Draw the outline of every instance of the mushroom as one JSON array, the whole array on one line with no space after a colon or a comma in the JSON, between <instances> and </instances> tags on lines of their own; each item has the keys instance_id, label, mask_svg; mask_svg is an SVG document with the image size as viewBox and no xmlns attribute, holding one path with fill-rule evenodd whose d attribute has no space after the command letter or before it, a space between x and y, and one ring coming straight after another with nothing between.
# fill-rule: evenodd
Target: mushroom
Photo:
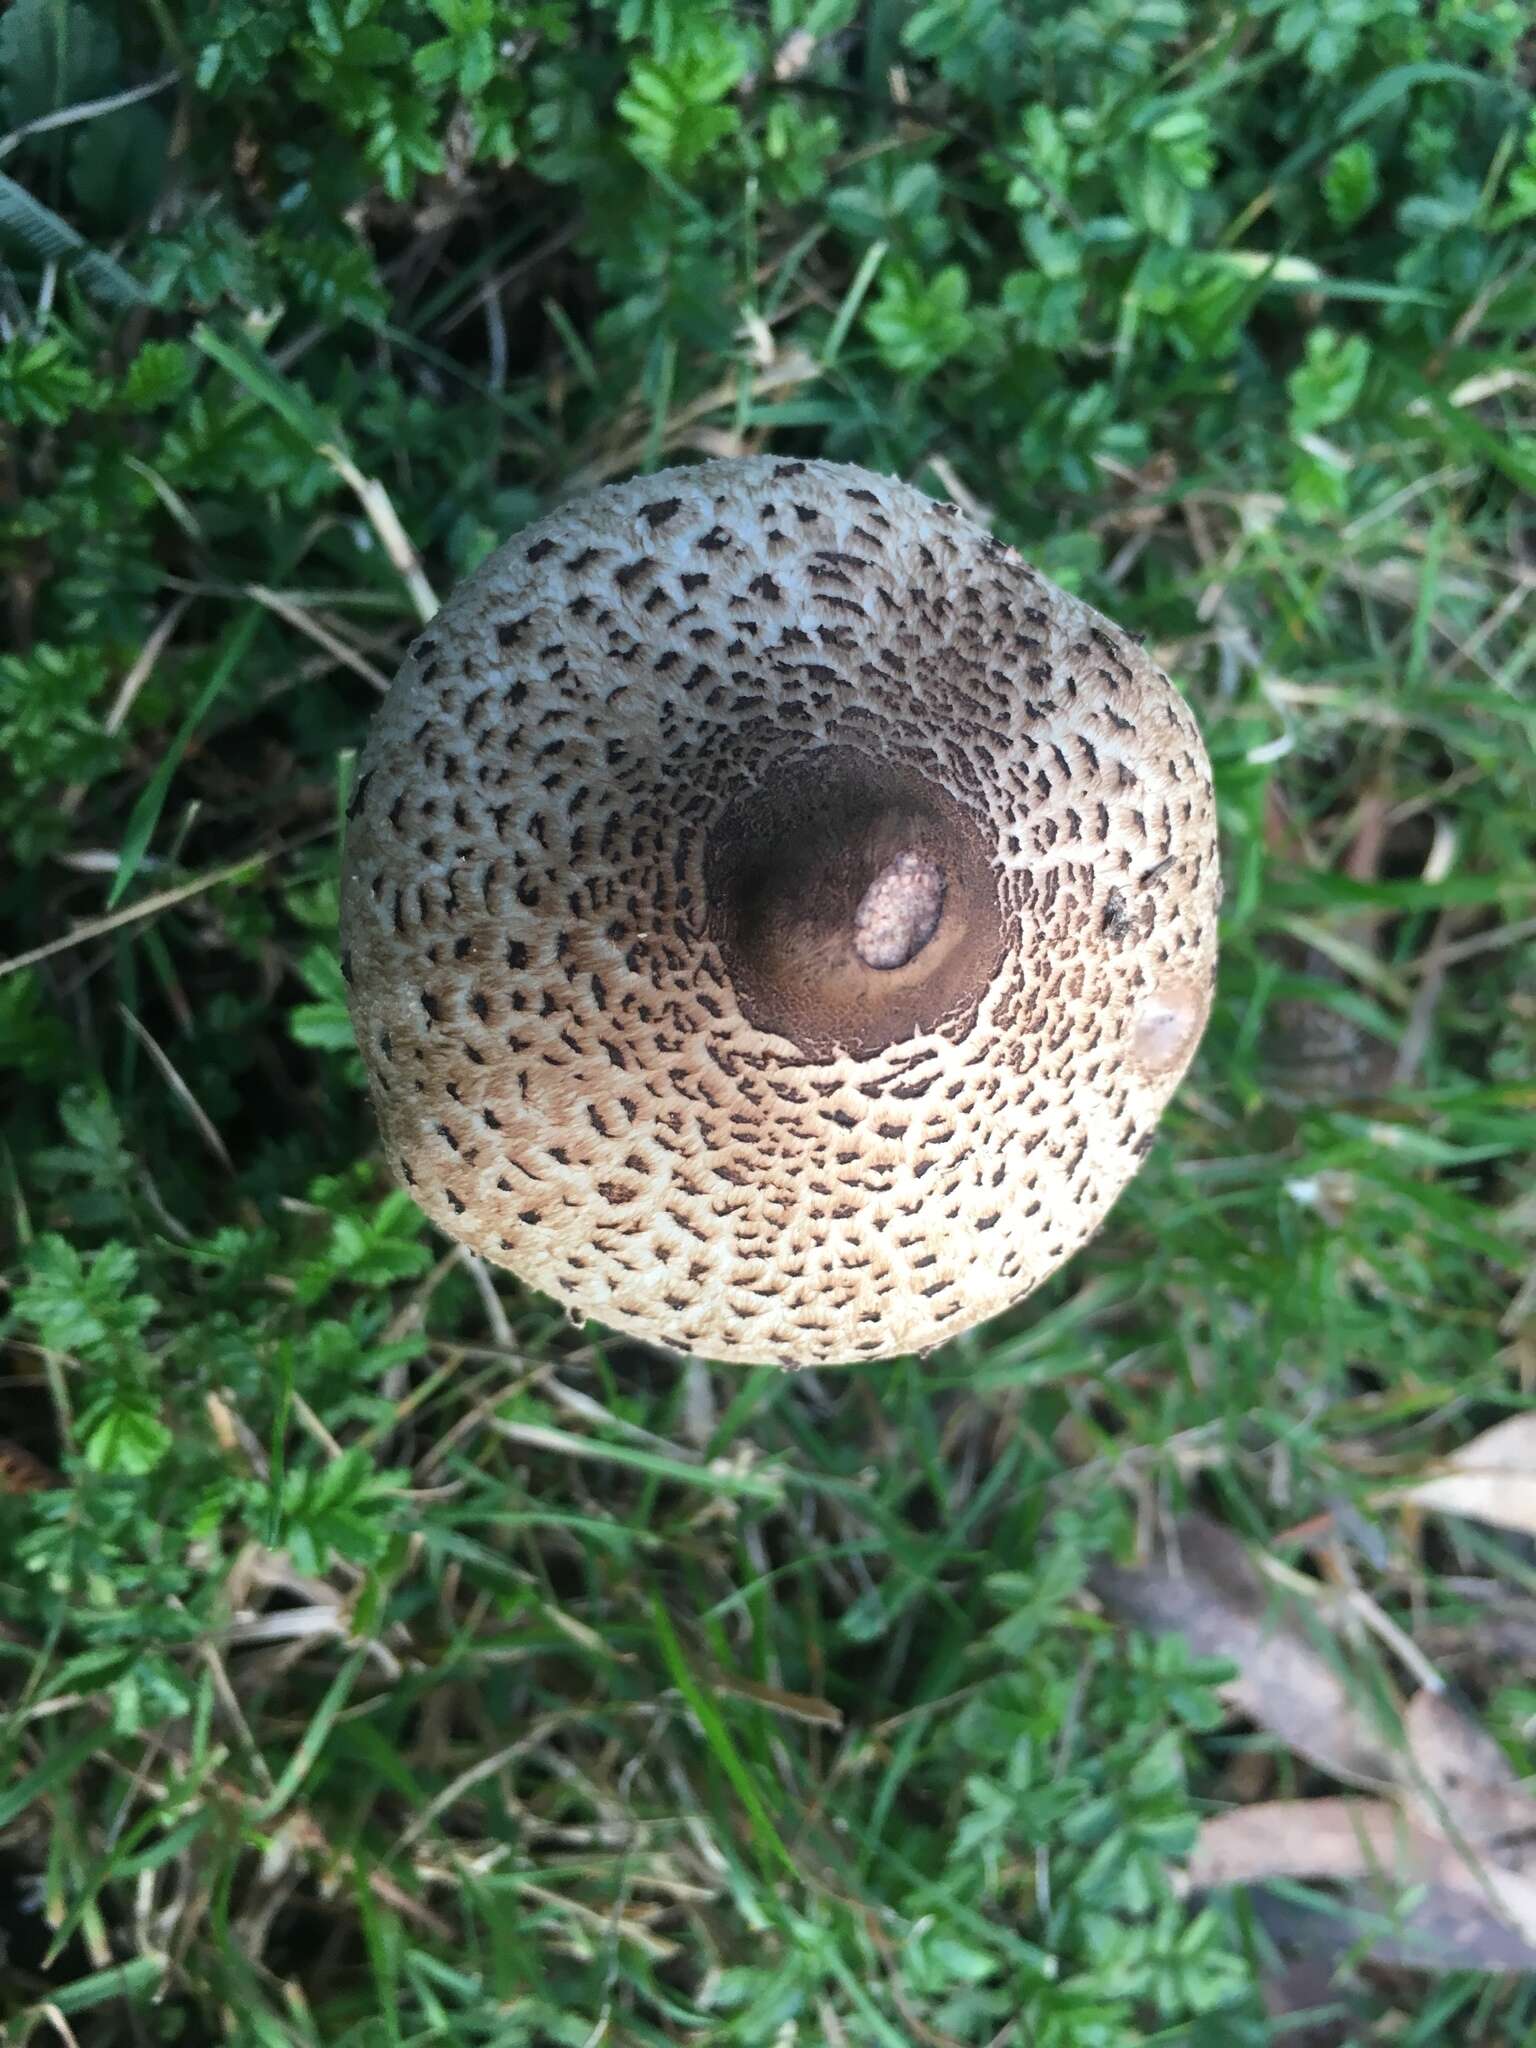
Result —
<instances>
[{"instance_id":1,"label":"mushroom","mask_svg":"<svg viewBox=\"0 0 1536 2048\"><path fill-rule=\"evenodd\" d=\"M1139 1164L1200 1036L1210 1003L1220 885L1209 765L1191 712L1138 645L949 506L854 466L766 457L701 464L631 480L566 504L491 555L417 639L376 718L351 796L343 884L343 973L390 1165L441 1229L586 1318L689 1355L799 1367L922 1352L1021 1300L1091 1235Z\"/></svg>"}]
</instances>

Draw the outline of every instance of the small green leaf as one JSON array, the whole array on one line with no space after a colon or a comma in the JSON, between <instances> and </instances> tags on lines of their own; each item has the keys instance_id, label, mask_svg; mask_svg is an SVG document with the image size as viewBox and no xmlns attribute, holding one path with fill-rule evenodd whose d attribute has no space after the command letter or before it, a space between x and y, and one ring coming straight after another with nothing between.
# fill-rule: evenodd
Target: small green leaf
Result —
<instances>
[{"instance_id":1,"label":"small green leaf","mask_svg":"<svg viewBox=\"0 0 1536 2048\"><path fill-rule=\"evenodd\" d=\"M32 423L50 426L62 425L71 414L99 403L100 383L79 359L77 348L63 334L46 334L35 341L18 334L0 346L0 418L16 425Z\"/></svg>"},{"instance_id":2,"label":"small green leaf","mask_svg":"<svg viewBox=\"0 0 1536 2048\"><path fill-rule=\"evenodd\" d=\"M746 51L735 33L718 24L700 18L665 58L639 57L632 65L628 87L618 96L618 110L633 131L631 145L638 156L674 173L686 173L737 130L740 116L735 108L723 104L746 70Z\"/></svg>"},{"instance_id":3,"label":"small green leaf","mask_svg":"<svg viewBox=\"0 0 1536 2048\"><path fill-rule=\"evenodd\" d=\"M352 1448L321 1467L290 1468L283 1476L277 1519L277 1542L289 1553L300 1572L319 1574L327 1570L334 1555L358 1564L376 1563L383 1555L393 1530L393 1504L410 1479L407 1472L377 1469L365 1451Z\"/></svg>"},{"instance_id":4,"label":"small green leaf","mask_svg":"<svg viewBox=\"0 0 1536 2048\"><path fill-rule=\"evenodd\" d=\"M1536 111L1528 120L1522 159L1509 172L1506 201L1497 216L1493 225L1500 230L1536 215Z\"/></svg>"},{"instance_id":5,"label":"small green leaf","mask_svg":"<svg viewBox=\"0 0 1536 2048\"><path fill-rule=\"evenodd\" d=\"M170 404L184 393L194 374L192 359L184 345L171 341L150 341L144 343L125 370L117 386L116 403L124 411L146 413Z\"/></svg>"},{"instance_id":6,"label":"small green leaf","mask_svg":"<svg viewBox=\"0 0 1536 2048\"><path fill-rule=\"evenodd\" d=\"M355 1037L348 1008L346 985L336 953L326 945L311 946L300 961L300 971L305 982L319 1001L295 1006L290 1015L290 1028L295 1041L322 1050L352 1050L355 1046Z\"/></svg>"},{"instance_id":7,"label":"small green leaf","mask_svg":"<svg viewBox=\"0 0 1536 2048\"><path fill-rule=\"evenodd\" d=\"M929 375L967 346L975 327L968 309L969 280L960 265L946 266L926 281L910 265L889 265L882 274L878 298L864 315L864 325L874 339L886 364L895 372L920 378Z\"/></svg>"},{"instance_id":8,"label":"small green leaf","mask_svg":"<svg viewBox=\"0 0 1536 2048\"><path fill-rule=\"evenodd\" d=\"M91 1403L80 1418L79 1429L86 1463L97 1472L140 1478L160 1464L174 1440L147 1394L121 1387Z\"/></svg>"},{"instance_id":9,"label":"small green leaf","mask_svg":"<svg viewBox=\"0 0 1536 2048\"><path fill-rule=\"evenodd\" d=\"M1339 229L1348 229L1363 217L1376 202L1380 189L1376 155L1368 143L1357 139L1336 152L1329 164L1324 180L1324 196L1330 217Z\"/></svg>"},{"instance_id":10,"label":"small green leaf","mask_svg":"<svg viewBox=\"0 0 1536 2048\"><path fill-rule=\"evenodd\" d=\"M1293 431L1306 432L1337 423L1350 415L1360 395L1371 360L1370 346L1361 335L1342 336L1328 327L1319 327L1308 336L1304 362L1293 371L1287 381Z\"/></svg>"}]
</instances>

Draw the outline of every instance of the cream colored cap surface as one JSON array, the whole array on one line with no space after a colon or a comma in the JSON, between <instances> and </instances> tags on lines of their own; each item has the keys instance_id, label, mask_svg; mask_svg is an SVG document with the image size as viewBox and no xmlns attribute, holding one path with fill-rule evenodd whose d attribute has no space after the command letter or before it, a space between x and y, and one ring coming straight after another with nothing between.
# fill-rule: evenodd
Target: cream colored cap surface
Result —
<instances>
[{"instance_id":1,"label":"cream colored cap surface","mask_svg":"<svg viewBox=\"0 0 1536 2048\"><path fill-rule=\"evenodd\" d=\"M1191 712L1136 644L959 514L907 485L848 466L767 458L705 463L627 482L566 505L492 554L415 643L371 729L351 802L343 881L343 965L389 1163L441 1228L585 1317L690 1354L790 1366L888 1357L937 1344L1026 1296L1091 1234L1138 1165L1197 1043L1209 1006L1220 890L1209 766Z\"/></svg>"}]
</instances>

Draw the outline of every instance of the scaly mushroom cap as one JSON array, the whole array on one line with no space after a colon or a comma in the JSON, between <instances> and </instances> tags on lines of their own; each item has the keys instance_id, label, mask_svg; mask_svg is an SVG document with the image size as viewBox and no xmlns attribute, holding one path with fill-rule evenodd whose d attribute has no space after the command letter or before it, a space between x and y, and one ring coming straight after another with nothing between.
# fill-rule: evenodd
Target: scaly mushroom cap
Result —
<instances>
[{"instance_id":1,"label":"scaly mushroom cap","mask_svg":"<svg viewBox=\"0 0 1536 2048\"><path fill-rule=\"evenodd\" d=\"M805 1365L922 1351L1020 1300L1091 1234L1136 1168L1198 1040L1210 1002L1220 888L1209 767L1191 712L1134 643L958 513L897 481L831 463L760 458L709 462L613 486L562 508L491 555L415 643L374 724L351 800L343 895L343 965L390 1162L443 1230L587 1318L713 1359Z\"/></svg>"}]
</instances>

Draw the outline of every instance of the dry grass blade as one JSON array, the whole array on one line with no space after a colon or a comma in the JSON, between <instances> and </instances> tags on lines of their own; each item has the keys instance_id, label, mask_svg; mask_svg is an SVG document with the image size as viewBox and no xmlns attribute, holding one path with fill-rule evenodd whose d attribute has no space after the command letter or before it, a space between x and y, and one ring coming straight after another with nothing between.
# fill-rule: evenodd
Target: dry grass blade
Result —
<instances>
[{"instance_id":1,"label":"dry grass blade","mask_svg":"<svg viewBox=\"0 0 1536 2048\"><path fill-rule=\"evenodd\" d=\"M750 1701L786 1718L836 1730L843 1727L843 1713L827 1700L712 1668L707 1675L707 1681L712 1690Z\"/></svg>"},{"instance_id":2,"label":"dry grass blade","mask_svg":"<svg viewBox=\"0 0 1536 2048\"><path fill-rule=\"evenodd\" d=\"M145 1050L177 1100L182 1104L208 1150L226 1172L234 1172L234 1165L223 1139L216 1126L166 1052L135 1013L120 1002L117 1007L119 1016Z\"/></svg>"},{"instance_id":3,"label":"dry grass blade","mask_svg":"<svg viewBox=\"0 0 1536 2048\"><path fill-rule=\"evenodd\" d=\"M1113 1614L1154 1634L1182 1634L1198 1656L1226 1659L1237 1666L1237 1676L1221 1688L1224 1699L1297 1752L1344 1781L1373 1786L1389 1783L1394 1775L1389 1753L1343 1660L1341 1648L1299 1602L1269 1585L1237 1538L1204 1517L1188 1516L1176 1523L1174 1544L1141 1568L1100 1565L1091 1583L1099 1597Z\"/></svg>"},{"instance_id":4,"label":"dry grass blade","mask_svg":"<svg viewBox=\"0 0 1536 2048\"><path fill-rule=\"evenodd\" d=\"M737 406L740 395L740 380L734 373L670 414L661 433L660 449L669 453L704 446L701 435L710 441L709 454L740 455L747 446L740 435L730 434L717 443L703 424L712 414ZM646 456L651 430L639 410L624 418L614 438L615 445L599 454L568 478L567 489L572 493L589 489L626 471ZM753 367L751 390L753 401L758 403L818 379L822 366L804 350L791 350L778 354L771 363Z\"/></svg>"},{"instance_id":5,"label":"dry grass blade","mask_svg":"<svg viewBox=\"0 0 1536 2048\"><path fill-rule=\"evenodd\" d=\"M291 627L319 645L338 662L360 676L381 694L387 693L390 679L361 653L353 644L320 617L291 601L281 593L258 583L245 586L246 594L262 604Z\"/></svg>"},{"instance_id":6,"label":"dry grass blade","mask_svg":"<svg viewBox=\"0 0 1536 2048\"><path fill-rule=\"evenodd\" d=\"M0 980L130 924L142 921L229 882L242 880L291 849L284 847L256 853L245 859L82 923L75 929L27 951L0 961Z\"/></svg>"},{"instance_id":7,"label":"dry grass blade","mask_svg":"<svg viewBox=\"0 0 1536 2048\"><path fill-rule=\"evenodd\" d=\"M1536 1537L1536 1412L1509 1417L1449 1455L1438 1470L1385 1498L1400 1503L1407 1503L1436 1512L1454 1514Z\"/></svg>"},{"instance_id":8,"label":"dry grass blade","mask_svg":"<svg viewBox=\"0 0 1536 2048\"><path fill-rule=\"evenodd\" d=\"M420 557L403 526L387 490L378 479L365 476L345 451L327 444L320 451L355 494L390 562L406 586L421 623L428 623L438 610L438 600L422 565Z\"/></svg>"}]
</instances>

